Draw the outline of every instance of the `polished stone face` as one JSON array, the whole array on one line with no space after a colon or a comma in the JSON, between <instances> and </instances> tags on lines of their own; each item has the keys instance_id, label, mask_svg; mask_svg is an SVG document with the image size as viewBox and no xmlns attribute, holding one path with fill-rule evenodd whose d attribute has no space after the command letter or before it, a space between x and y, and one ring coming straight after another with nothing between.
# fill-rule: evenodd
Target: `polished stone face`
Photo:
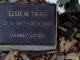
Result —
<instances>
[{"instance_id":1,"label":"polished stone face","mask_svg":"<svg viewBox=\"0 0 80 60\"><path fill-rule=\"evenodd\" d=\"M19 44L19 45L22 44L20 45L24 44L27 45L25 44L30 45L50 45L52 46L57 44L55 42L56 38L56 17L55 13L56 15L56 11L55 6L57 5L51 5L53 6L46 4L36 4L38 5L34 4L18 3L12 3L4 4L3 2L3 5L0 5L0 9L1 15L0 13L1 17L0 18L1 18L0 22L1 26L0 29L1 27L0 34L0 43L4 44L8 43L6 44L14 44L12 45L20 43ZM4 11L3 9L4 6ZM4 17L5 15L5 19Z\"/></svg>"}]
</instances>

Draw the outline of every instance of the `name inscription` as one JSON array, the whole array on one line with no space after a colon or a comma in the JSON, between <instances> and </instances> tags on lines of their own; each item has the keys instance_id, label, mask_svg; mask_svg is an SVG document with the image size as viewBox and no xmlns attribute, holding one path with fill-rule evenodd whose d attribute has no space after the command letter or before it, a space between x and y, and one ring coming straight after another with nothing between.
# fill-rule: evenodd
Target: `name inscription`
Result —
<instances>
[{"instance_id":1,"label":"name inscription","mask_svg":"<svg viewBox=\"0 0 80 60\"><path fill-rule=\"evenodd\" d=\"M48 12L35 12L23 11L9 11L8 14L8 16L27 16L40 17L47 17L48 16ZM31 14L31 15L30 16L30 14Z\"/></svg>"}]
</instances>

